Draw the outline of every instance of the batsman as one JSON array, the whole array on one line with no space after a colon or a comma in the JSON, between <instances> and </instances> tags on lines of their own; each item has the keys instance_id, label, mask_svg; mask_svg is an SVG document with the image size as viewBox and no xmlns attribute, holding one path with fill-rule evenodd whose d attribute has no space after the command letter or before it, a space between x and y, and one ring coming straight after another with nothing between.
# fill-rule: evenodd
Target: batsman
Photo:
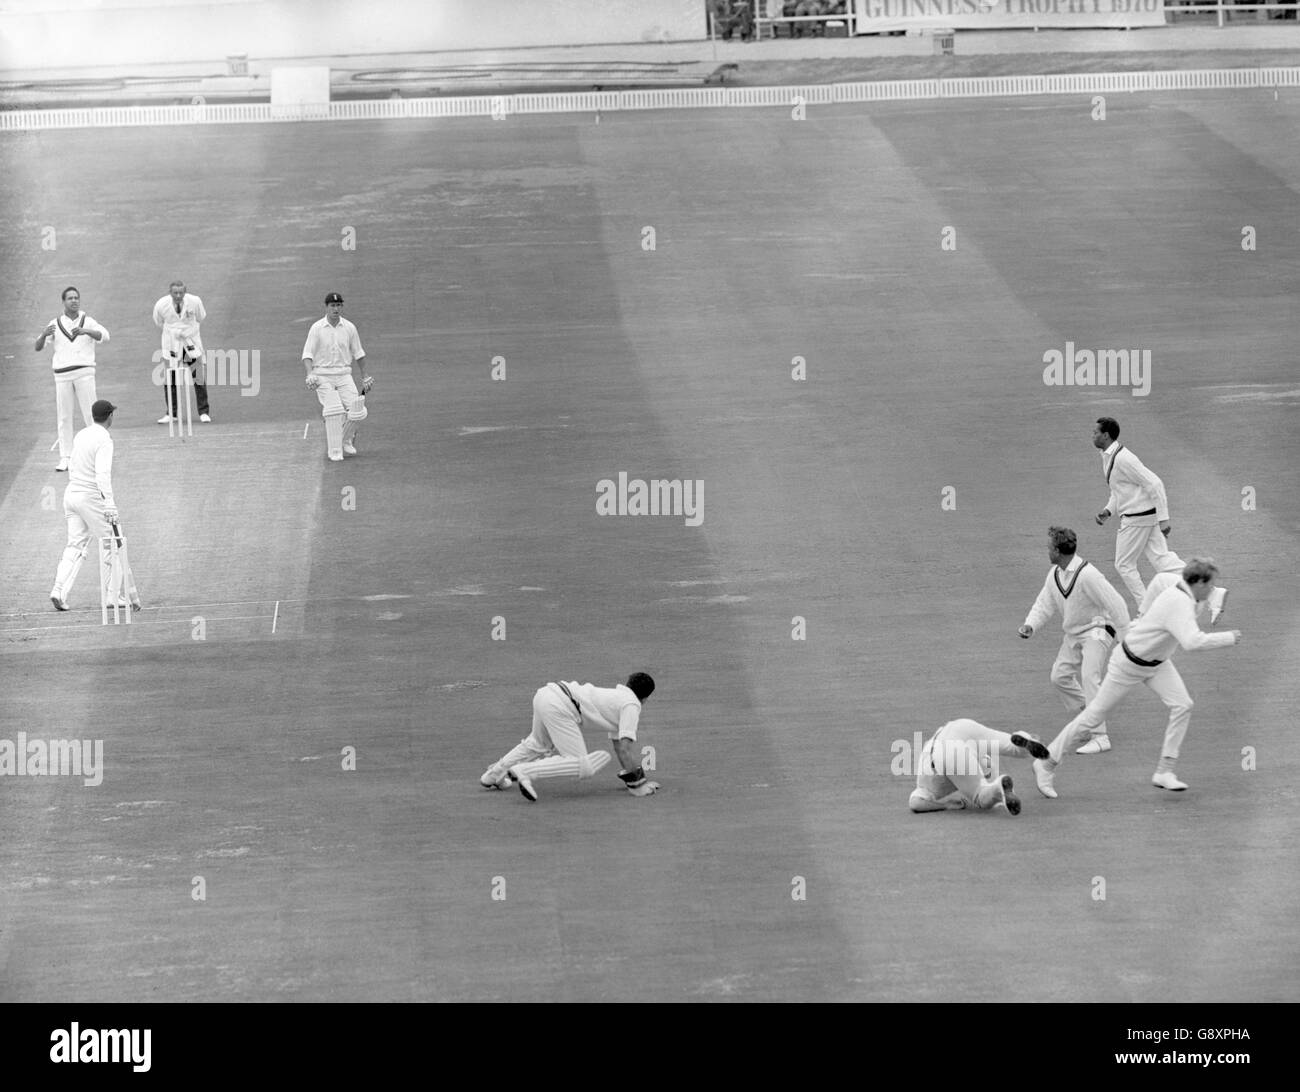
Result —
<instances>
[{"instance_id":1,"label":"batsman","mask_svg":"<svg viewBox=\"0 0 1300 1092\"><path fill-rule=\"evenodd\" d=\"M70 458L69 482L64 495L64 511L67 522L68 536L50 596L54 609L68 611L67 601L92 540L104 551L109 549L110 526L120 542L119 518L114 496L111 476L114 447L110 432L116 407L108 400L97 400L92 407L92 424L75 435ZM142 609L122 544L120 556L119 580L114 579L114 602L123 607L128 605L122 595L124 590L129 597L132 611ZM101 553L101 574L113 571L108 559ZM101 588L101 606L105 601L110 588Z\"/></svg>"},{"instance_id":2,"label":"batsman","mask_svg":"<svg viewBox=\"0 0 1300 1092\"><path fill-rule=\"evenodd\" d=\"M373 379L365 373L365 355L356 326L342 316L343 298L338 292L329 292L325 298L326 315L310 328L302 353L307 386L315 391L321 405L326 437L327 456L332 461L342 461L345 455L356 455L355 437L360 424L368 415L364 396L373 388ZM353 379L352 368L355 363L360 384Z\"/></svg>"}]
</instances>

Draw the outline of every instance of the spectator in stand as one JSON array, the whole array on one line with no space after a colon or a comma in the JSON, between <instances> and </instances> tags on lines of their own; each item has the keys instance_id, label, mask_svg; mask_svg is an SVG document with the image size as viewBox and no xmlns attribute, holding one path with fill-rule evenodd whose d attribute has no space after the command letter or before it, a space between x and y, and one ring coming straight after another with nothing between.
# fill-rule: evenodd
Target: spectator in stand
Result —
<instances>
[{"instance_id":1,"label":"spectator in stand","mask_svg":"<svg viewBox=\"0 0 1300 1092\"><path fill-rule=\"evenodd\" d=\"M741 40L751 40L754 33L754 15L751 0L711 0L709 9L716 37L730 39L734 31L738 31Z\"/></svg>"}]
</instances>

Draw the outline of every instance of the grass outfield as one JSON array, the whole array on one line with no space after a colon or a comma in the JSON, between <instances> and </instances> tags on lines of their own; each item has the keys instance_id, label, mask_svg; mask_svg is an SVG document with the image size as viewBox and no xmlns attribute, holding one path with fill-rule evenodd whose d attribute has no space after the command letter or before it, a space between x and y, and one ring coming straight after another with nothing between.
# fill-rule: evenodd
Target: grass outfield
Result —
<instances>
[{"instance_id":1,"label":"grass outfield","mask_svg":"<svg viewBox=\"0 0 1300 1092\"><path fill-rule=\"evenodd\" d=\"M1294 673L1300 642L1290 558L1300 514L1294 295L1300 110L1255 95L1116 95L1099 123L1086 97L819 108L797 123L786 108L446 122L340 123L21 134L0 139L4 404L0 737L103 739L104 779L0 778L0 1000L1296 1000L1296 927ZM1179 771L1192 790L1175 796L1149 786L1165 718L1154 696L1136 692L1111 721L1113 752L1062 766L1057 802L1038 797L1028 765L1013 764L1023 814L909 814L911 778L893 773L896 745L958 716L1050 736L1067 719L1046 678L1058 640L1015 636L1046 572L1045 527L1065 521L1109 577L1113 533L1091 523L1106 499L1090 426L1104 412L1169 489L1176 550L1219 557L1243 648L1177 657L1197 705ZM115 482L146 609L128 635L101 631L89 563L64 616L45 600L62 543L48 362L30 347L69 282L113 336L100 350L99 392L119 404ZM659 681L642 722L663 792L634 801L607 771L594 783L543 781L540 803L480 789L477 775L528 731L532 691L557 676L609 684L638 668ZM213 421L184 446L161 440L150 307L177 275L206 301L206 347L260 352L258 393L213 389ZM378 380L355 460L328 464L299 349L329 289L343 292ZM1066 345L1151 349L1152 391L1043 385L1043 353ZM619 476L703 481L703 519L596 515L597 482Z\"/></svg>"}]
</instances>

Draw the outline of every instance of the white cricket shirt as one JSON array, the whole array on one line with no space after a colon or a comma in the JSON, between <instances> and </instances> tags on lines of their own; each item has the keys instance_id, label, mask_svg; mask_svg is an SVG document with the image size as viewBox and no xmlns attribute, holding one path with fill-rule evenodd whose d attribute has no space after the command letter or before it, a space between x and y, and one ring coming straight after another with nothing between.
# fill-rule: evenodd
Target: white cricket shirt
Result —
<instances>
[{"instance_id":1,"label":"white cricket shirt","mask_svg":"<svg viewBox=\"0 0 1300 1092\"><path fill-rule=\"evenodd\" d=\"M97 343L93 337L79 336L73 341L70 336L74 327L98 331L106 343L109 339L108 331L82 310L75 319L69 320L64 312L55 319L56 328L53 335L46 343L53 346L52 367L56 377L76 378L93 373L95 365L95 351Z\"/></svg>"},{"instance_id":2,"label":"white cricket shirt","mask_svg":"<svg viewBox=\"0 0 1300 1092\"><path fill-rule=\"evenodd\" d=\"M574 682L565 682L580 708L584 725L594 725L617 737L635 741L641 706L640 700L625 684L619 684L613 688L605 688Z\"/></svg>"},{"instance_id":3,"label":"white cricket shirt","mask_svg":"<svg viewBox=\"0 0 1300 1092\"><path fill-rule=\"evenodd\" d=\"M1076 555L1063 572L1054 564L1049 571L1043 587L1024 621L1037 632L1046 621L1059 613L1066 634L1077 639L1094 627L1096 618L1105 617L1119 634L1129 625L1130 616L1124 600L1099 570Z\"/></svg>"},{"instance_id":4,"label":"white cricket shirt","mask_svg":"<svg viewBox=\"0 0 1300 1092\"><path fill-rule=\"evenodd\" d=\"M1124 516L1155 509L1154 522L1169 520L1167 497L1162 480L1146 468L1136 455L1116 441L1102 452L1102 468L1110 488L1107 508L1112 514Z\"/></svg>"},{"instance_id":5,"label":"white cricket shirt","mask_svg":"<svg viewBox=\"0 0 1300 1092\"><path fill-rule=\"evenodd\" d=\"M348 319L340 317L338 325L331 325L327 316L313 324L309 331L302 353L303 360L311 359L313 373L320 375L341 375L350 373L352 363L366 354L359 340L357 328Z\"/></svg>"},{"instance_id":6,"label":"white cricket shirt","mask_svg":"<svg viewBox=\"0 0 1300 1092\"><path fill-rule=\"evenodd\" d=\"M98 423L93 423L75 434L69 462L69 489L101 496L107 505L114 506L111 478L111 474L114 446L109 430Z\"/></svg>"},{"instance_id":7,"label":"white cricket shirt","mask_svg":"<svg viewBox=\"0 0 1300 1092\"><path fill-rule=\"evenodd\" d=\"M1139 618L1133 623L1125 637L1125 643L1134 656L1147 661L1167 660L1178 647L1191 651L1231 646L1237 642L1232 632L1208 633L1201 630L1196 619L1196 604L1191 590L1178 573L1158 574L1148 588L1143 600Z\"/></svg>"}]
</instances>

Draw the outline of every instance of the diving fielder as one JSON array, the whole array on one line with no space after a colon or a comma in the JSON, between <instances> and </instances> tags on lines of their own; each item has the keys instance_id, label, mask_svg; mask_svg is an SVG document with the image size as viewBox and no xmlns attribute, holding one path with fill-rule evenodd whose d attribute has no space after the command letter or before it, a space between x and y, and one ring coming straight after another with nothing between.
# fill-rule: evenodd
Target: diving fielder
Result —
<instances>
[{"instance_id":1,"label":"diving fielder","mask_svg":"<svg viewBox=\"0 0 1300 1092\"><path fill-rule=\"evenodd\" d=\"M913 813L966 809L989 810L1002 807L1013 817L1021 812L1021 802L1013 791L1012 777L998 773L999 757L1047 757L1048 750L1037 738L1026 733L1010 734L989 728L972 719L958 719L943 725L922 748L918 762L917 782L908 802Z\"/></svg>"},{"instance_id":2,"label":"diving fielder","mask_svg":"<svg viewBox=\"0 0 1300 1092\"><path fill-rule=\"evenodd\" d=\"M610 761L609 753L602 750L587 752L582 732L583 724L606 732L622 767L618 775L633 796L647 796L660 789L658 783L648 779L634 750L640 711L656 687L650 675L638 671L612 689L574 682L552 682L537 690L533 699L532 731L520 744L486 769L479 782L486 788L503 789L515 782L526 799L535 802L539 797L532 780L553 777L591 778Z\"/></svg>"},{"instance_id":3,"label":"diving fielder","mask_svg":"<svg viewBox=\"0 0 1300 1092\"><path fill-rule=\"evenodd\" d=\"M1141 614L1112 653L1104 681L1094 700L1052 740L1047 758L1033 762L1039 793L1049 798L1057 798L1053 777L1071 743L1096 727L1133 687L1143 683L1161 698L1170 711L1160 760L1151 780L1154 787L1181 792L1189 787L1175 775L1174 767L1189 726L1193 702L1170 657L1178 647L1191 651L1224 647L1240 643L1241 631L1207 634L1198 626L1197 615L1213 590L1218 568L1211 559L1190 559L1180 577L1162 574L1154 579L1143 600Z\"/></svg>"},{"instance_id":4,"label":"diving fielder","mask_svg":"<svg viewBox=\"0 0 1300 1092\"><path fill-rule=\"evenodd\" d=\"M310 328L302 353L308 387L314 389L322 407L328 456L331 461L341 461L345 455L357 455L354 441L360 422L368 416L364 395L372 389L373 379L365 373L365 352L361 345L356 327L341 315L344 300L338 292L330 292L325 298L327 314ZM361 378L360 393L351 373L354 362Z\"/></svg>"},{"instance_id":5,"label":"diving fielder","mask_svg":"<svg viewBox=\"0 0 1300 1092\"><path fill-rule=\"evenodd\" d=\"M1061 615L1064 636L1049 678L1058 691L1072 716L1080 713L1098 692L1113 638L1124 633L1131 621L1125 601L1096 567L1077 556L1077 536L1072 529L1055 526L1048 529L1049 554L1052 564L1043 587L1018 632L1021 638L1029 639L1052 615ZM1111 750L1104 720L1076 754L1098 754Z\"/></svg>"},{"instance_id":6,"label":"diving fielder","mask_svg":"<svg viewBox=\"0 0 1300 1092\"><path fill-rule=\"evenodd\" d=\"M1168 548L1166 538L1171 530L1166 492L1162 480L1146 468L1139 458L1118 441L1120 427L1113 417L1097 418L1092 441L1101 452L1103 472L1110 489L1107 505L1096 517L1097 524L1102 525L1116 513L1120 513L1115 552L1115 568L1136 603L1141 604L1146 591L1138 571L1138 560L1144 553L1157 572L1180 571L1185 567L1182 559Z\"/></svg>"},{"instance_id":7,"label":"diving fielder","mask_svg":"<svg viewBox=\"0 0 1300 1092\"><path fill-rule=\"evenodd\" d=\"M109 432L116 407L106 400L98 400L92 406L93 423L76 434L72 445L69 480L64 496L64 509L68 531L68 539L59 563L50 597L55 610L68 611L67 601L92 539L106 554L104 541L111 525L116 535L119 518L113 494L111 475L114 446ZM141 609L133 578L127 577L131 610ZM123 576L129 571L129 563L122 556Z\"/></svg>"}]
</instances>

